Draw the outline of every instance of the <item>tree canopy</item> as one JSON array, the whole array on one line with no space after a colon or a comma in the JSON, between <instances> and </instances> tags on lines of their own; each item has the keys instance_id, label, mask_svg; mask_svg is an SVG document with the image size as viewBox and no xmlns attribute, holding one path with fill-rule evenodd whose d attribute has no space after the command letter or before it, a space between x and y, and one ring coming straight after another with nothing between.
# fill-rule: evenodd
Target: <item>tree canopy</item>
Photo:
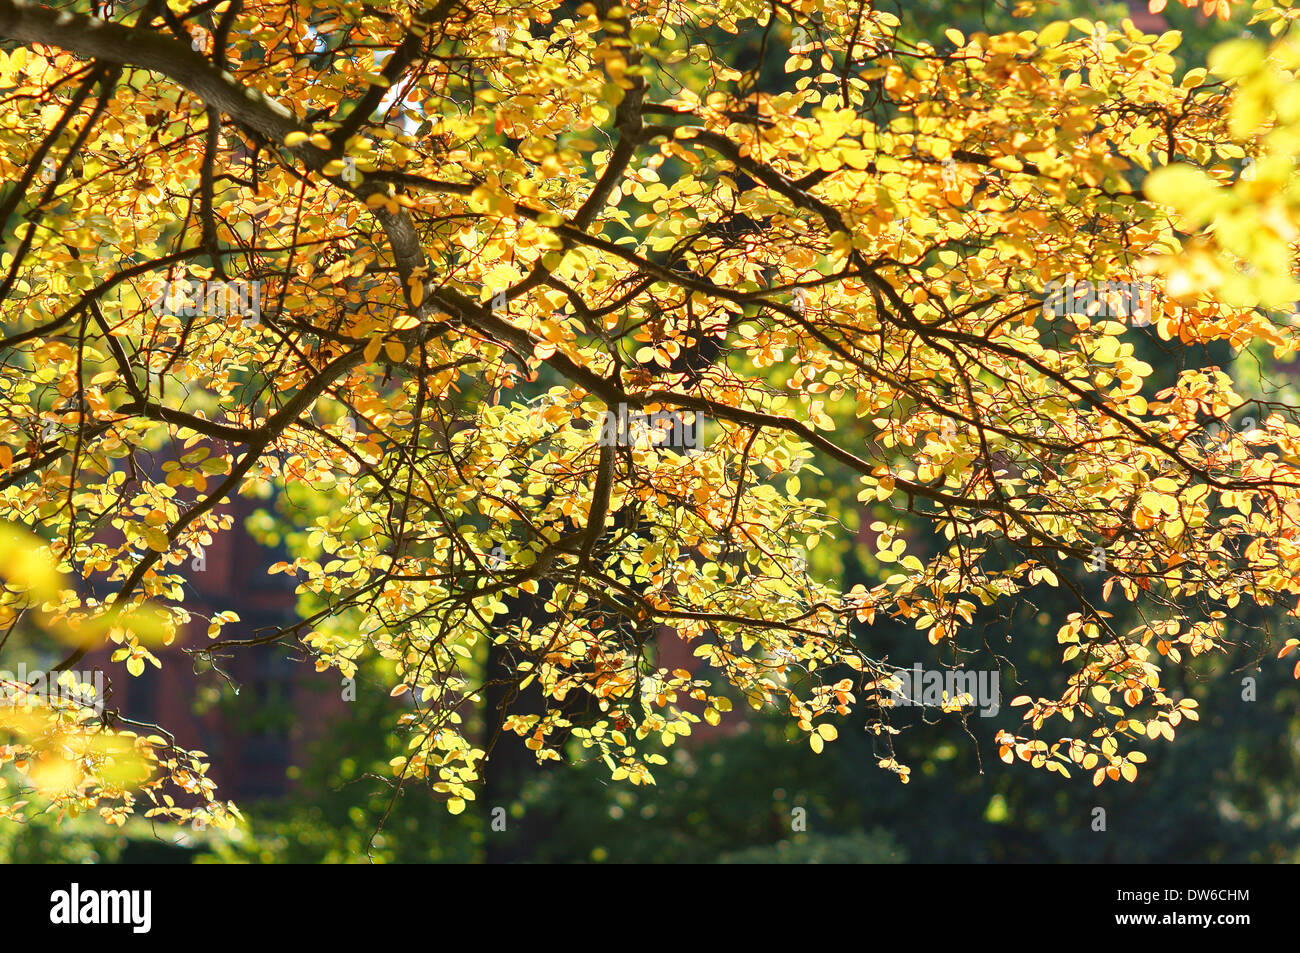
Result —
<instances>
[{"instance_id":1,"label":"tree canopy","mask_svg":"<svg viewBox=\"0 0 1300 953\"><path fill-rule=\"evenodd\" d=\"M1144 757L1135 740L1173 737L1199 706L1166 681L1190 657L1223 650L1292 651L1300 641L1234 646L1226 621L1245 602L1295 613L1300 592L1300 422L1294 393L1267 378L1295 358L1299 50L1288 4L1256 3L1275 41L1231 40L1193 70L1176 60L1181 37L1074 18L1027 31L916 38L901 17L859 0L672 2L180 2L38 4L0 0L0 129L6 141L0 202L0 517L7 521L0 626L64 644L63 671L103 644L132 676L188 630L192 654L291 640L345 679L365 660L383 659L407 752L392 763L395 779L425 781L459 813L502 737L514 734L541 760L602 760L614 780L650 784L670 745L742 704L785 712L820 752L851 707L868 711L879 765L908 780L907 752L889 718L904 662L872 647L872 626L900 620L957 666L978 656L1014 668L1018 644L992 646L971 623L983 607L1038 601L1052 614L1060 674L1007 703L997 754L1060 774L1132 781ZM120 822L146 799L150 816L232 824L199 754L182 750L161 729L37 697L0 710L16 816L31 797ZM286 629L228 638L240 601L201 623L186 609L185 574L232 521L225 504L237 495L264 500L275 515L259 531L289 552L269 569L297 581L303 618ZM818 546L851 530L813 482L828 474L847 491L884 571L852 586L810 568ZM665 642L680 639L698 661L691 670L659 664Z\"/></svg>"}]
</instances>

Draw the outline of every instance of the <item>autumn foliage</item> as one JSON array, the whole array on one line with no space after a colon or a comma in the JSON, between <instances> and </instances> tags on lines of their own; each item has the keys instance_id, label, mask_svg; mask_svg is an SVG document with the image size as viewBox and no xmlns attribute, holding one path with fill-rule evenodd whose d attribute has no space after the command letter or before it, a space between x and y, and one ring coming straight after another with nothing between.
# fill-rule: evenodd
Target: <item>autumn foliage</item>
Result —
<instances>
[{"instance_id":1,"label":"autumn foliage","mask_svg":"<svg viewBox=\"0 0 1300 953\"><path fill-rule=\"evenodd\" d=\"M895 16L854 0L686 2L278 2L53 4L0 0L0 228L0 517L10 524L0 625L64 642L68 660L111 641L122 670L135 675L186 632L195 654L225 646L240 605L200 621L184 605L186 567L233 524L222 503L239 494L268 501L293 557L270 567L298 581L302 621L261 639L293 641L343 678L378 657L405 703L395 778L424 780L460 812L494 747L513 734L541 759L602 758L615 779L648 784L675 740L745 704L785 710L817 751L837 737L836 716L861 706L881 740L881 765L907 779L905 742L895 746L889 692L901 663L872 654L871 624L902 619L957 660L982 648L976 614L1036 594L1061 650L1060 684L1032 686L1002 711L1001 756L1067 775L1133 780L1137 738L1174 737L1198 706L1164 687L1169 671L1201 654L1225 651L1224 619L1243 602L1295 612L1300 591L1300 418L1288 400L1203 359L1212 345L1280 367L1295 358L1299 45L1235 40L1199 70L1178 63L1179 36L1075 19L1032 31L918 41ZM0 708L6 785L118 821L144 798L155 815L230 824L198 757L149 726L32 706ZM849 481L875 549L878 580L849 588L809 568L812 551L846 532L812 486L823 472ZM1150 315L1095 295L1081 308L1044 309L1050 282L1143 282L1155 290ZM693 422L699 446L671 446L653 426L616 441L597 439L618 408ZM665 669L656 653L670 639L687 643L697 667ZM739 35L762 38L753 63L724 53ZM759 85L760 64L784 64L779 93ZM1138 605L1138 625L1113 626L1119 601ZM1138 359L1140 342L1158 341L1168 366ZM1260 22L1290 23L1281 4L1257 12ZM245 306L222 305L224 284L242 287Z\"/></svg>"}]
</instances>

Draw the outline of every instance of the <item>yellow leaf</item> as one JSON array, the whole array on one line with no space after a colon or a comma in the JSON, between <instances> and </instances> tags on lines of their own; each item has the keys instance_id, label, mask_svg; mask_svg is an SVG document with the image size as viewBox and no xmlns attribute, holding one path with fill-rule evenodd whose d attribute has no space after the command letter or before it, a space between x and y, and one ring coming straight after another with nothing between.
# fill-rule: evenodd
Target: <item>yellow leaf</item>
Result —
<instances>
[{"instance_id":1,"label":"yellow leaf","mask_svg":"<svg viewBox=\"0 0 1300 953\"><path fill-rule=\"evenodd\" d=\"M1065 37L1069 30L1069 24L1064 21L1056 21L1049 24L1039 31L1037 39L1038 46L1046 48L1058 45Z\"/></svg>"},{"instance_id":2,"label":"yellow leaf","mask_svg":"<svg viewBox=\"0 0 1300 953\"><path fill-rule=\"evenodd\" d=\"M150 549L160 552L164 552L169 549L170 543L167 534L163 530L150 527L145 530L144 535L146 543Z\"/></svg>"},{"instance_id":3,"label":"yellow leaf","mask_svg":"<svg viewBox=\"0 0 1300 953\"><path fill-rule=\"evenodd\" d=\"M1214 189L1213 182L1201 171L1186 165L1176 164L1155 169L1147 178L1143 188L1145 194L1155 201L1177 208L1183 208L1190 198L1204 195Z\"/></svg>"},{"instance_id":4,"label":"yellow leaf","mask_svg":"<svg viewBox=\"0 0 1300 953\"><path fill-rule=\"evenodd\" d=\"M60 576L53 561L44 550L45 543L42 539L12 524L0 523L0 579L7 584L7 588L32 591L38 598L49 599L55 596L60 586Z\"/></svg>"}]
</instances>

